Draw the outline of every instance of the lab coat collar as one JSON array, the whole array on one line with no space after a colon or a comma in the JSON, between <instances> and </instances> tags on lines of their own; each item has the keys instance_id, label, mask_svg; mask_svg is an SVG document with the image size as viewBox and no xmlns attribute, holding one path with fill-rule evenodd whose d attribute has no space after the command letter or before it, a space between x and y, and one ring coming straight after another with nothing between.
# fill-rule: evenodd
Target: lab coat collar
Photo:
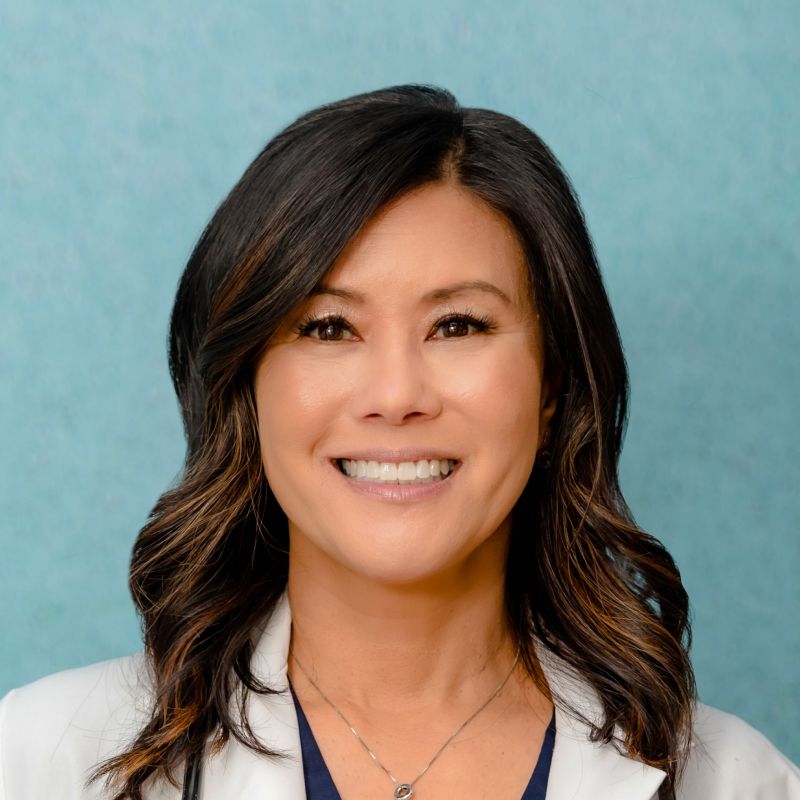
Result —
<instances>
[{"instance_id":1,"label":"lab coat collar","mask_svg":"<svg viewBox=\"0 0 800 800\"><path fill-rule=\"evenodd\" d=\"M537 655L555 699L556 736L548 783L547 800L649 800L655 797L658 789L666 776L665 772L621 753L622 731L617 727L615 731L615 739L619 747L612 743L596 743L591 741L589 720L599 724L605 716L597 693L564 662L537 642ZM585 721L568 709L574 709L581 713Z\"/></svg>"},{"instance_id":2,"label":"lab coat collar","mask_svg":"<svg viewBox=\"0 0 800 800\"><path fill-rule=\"evenodd\" d=\"M282 690L281 694L260 696L249 693L248 714L253 730L269 748L287 753L286 759L280 762L260 757L234 740L218 755L209 759L204 777L203 797L234 796L243 800L261 800L273 797L283 800L306 800L298 724L291 694L288 690L287 665L291 631L291 614L288 595L285 591L266 625L257 635L252 665L254 674L264 683ZM591 743L588 725L556 703L556 736L547 789L547 800L652 800L665 776L663 771L621 754L612 744ZM597 696L555 656L538 647L540 662L554 694L580 710L590 719L601 719L602 712Z\"/></svg>"}]
</instances>

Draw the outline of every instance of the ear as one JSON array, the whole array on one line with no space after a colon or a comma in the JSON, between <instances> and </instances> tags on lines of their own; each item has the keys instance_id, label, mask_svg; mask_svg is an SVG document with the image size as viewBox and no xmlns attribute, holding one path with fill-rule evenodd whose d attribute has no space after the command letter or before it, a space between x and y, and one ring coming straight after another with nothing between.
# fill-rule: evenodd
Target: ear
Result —
<instances>
[{"instance_id":1,"label":"ear","mask_svg":"<svg viewBox=\"0 0 800 800\"><path fill-rule=\"evenodd\" d=\"M539 426L541 438L545 438L547 435L551 418L557 409L559 400L561 396L561 392L563 377L563 368L559 368L550 370L543 380L542 386L540 412L540 422Z\"/></svg>"}]
</instances>

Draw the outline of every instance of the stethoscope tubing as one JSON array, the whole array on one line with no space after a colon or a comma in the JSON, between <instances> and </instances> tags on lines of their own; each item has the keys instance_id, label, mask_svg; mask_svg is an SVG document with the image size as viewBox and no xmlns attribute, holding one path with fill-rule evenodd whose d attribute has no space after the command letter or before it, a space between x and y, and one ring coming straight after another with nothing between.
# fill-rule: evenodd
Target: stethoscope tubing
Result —
<instances>
[{"instance_id":1,"label":"stethoscope tubing","mask_svg":"<svg viewBox=\"0 0 800 800\"><path fill-rule=\"evenodd\" d=\"M200 785L202 770L202 754L192 754L187 760L184 772L182 796L182 800L199 800Z\"/></svg>"}]
</instances>

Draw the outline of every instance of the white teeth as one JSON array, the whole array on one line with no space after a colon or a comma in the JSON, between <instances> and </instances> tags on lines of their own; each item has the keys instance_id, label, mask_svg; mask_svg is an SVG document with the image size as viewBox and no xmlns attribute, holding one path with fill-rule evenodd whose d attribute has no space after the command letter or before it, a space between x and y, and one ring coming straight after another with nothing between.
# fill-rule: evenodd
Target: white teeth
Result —
<instances>
[{"instance_id":1,"label":"white teeth","mask_svg":"<svg viewBox=\"0 0 800 800\"><path fill-rule=\"evenodd\" d=\"M398 480L407 481L411 481L416 479L416 466L414 462L404 462L398 465L397 476Z\"/></svg>"},{"instance_id":2,"label":"white teeth","mask_svg":"<svg viewBox=\"0 0 800 800\"><path fill-rule=\"evenodd\" d=\"M380 469L379 480L386 482L396 481L398 476L398 465L393 463L383 462L380 465Z\"/></svg>"},{"instance_id":3,"label":"white teeth","mask_svg":"<svg viewBox=\"0 0 800 800\"><path fill-rule=\"evenodd\" d=\"M440 481L452 471L457 461L445 459L420 460L415 462L383 462L359 460L339 459L338 462L345 474L356 480L365 480L390 483L426 483Z\"/></svg>"}]
</instances>

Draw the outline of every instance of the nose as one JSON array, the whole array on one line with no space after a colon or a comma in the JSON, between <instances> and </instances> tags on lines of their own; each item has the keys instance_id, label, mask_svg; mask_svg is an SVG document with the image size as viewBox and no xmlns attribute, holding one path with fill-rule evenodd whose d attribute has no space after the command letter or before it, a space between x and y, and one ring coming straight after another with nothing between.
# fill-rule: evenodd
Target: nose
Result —
<instances>
[{"instance_id":1,"label":"nose","mask_svg":"<svg viewBox=\"0 0 800 800\"><path fill-rule=\"evenodd\" d=\"M353 390L353 409L358 419L381 419L392 425L402 425L412 420L437 417L441 410L442 400L432 365L427 362L420 346L414 342L397 337L386 337L385 341L379 342L374 340L363 352Z\"/></svg>"}]
</instances>

